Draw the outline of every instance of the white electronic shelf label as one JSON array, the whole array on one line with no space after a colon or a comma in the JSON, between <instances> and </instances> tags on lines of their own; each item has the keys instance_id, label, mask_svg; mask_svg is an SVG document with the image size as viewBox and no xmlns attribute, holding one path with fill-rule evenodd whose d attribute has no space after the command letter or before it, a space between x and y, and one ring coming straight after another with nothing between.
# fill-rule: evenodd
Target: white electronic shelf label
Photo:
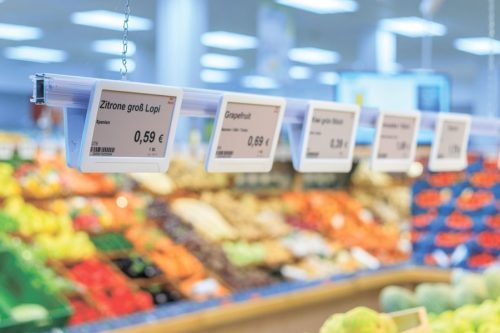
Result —
<instances>
[{"instance_id":1,"label":"white electronic shelf label","mask_svg":"<svg viewBox=\"0 0 500 333\"><path fill-rule=\"evenodd\" d=\"M80 170L86 172L166 172L169 162L169 156L172 146L183 92L179 89L156 85L120 81L98 80L92 92L86 114L78 110L67 109L66 127L70 129L69 133L79 133L74 129L81 126L79 118L85 119L81 139L81 145L76 144L75 138L70 134L67 141L67 156L72 156L73 163L76 157L76 163Z\"/></svg>"},{"instance_id":2,"label":"white electronic shelf label","mask_svg":"<svg viewBox=\"0 0 500 333\"><path fill-rule=\"evenodd\" d=\"M206 166L207 171L212 172L267 172L271 170L285 110L285 98L268 97L238 94L224 94L219 105L210 142Z\"/></svg>"},{"instance_id":3,"label":"white electronic shelf label","mask_svg":"<svg viewBox=\"0 0 500 333\"><path fill-rule=\"evenodd\" d=\"M292 150L293 164L295 169L300 172L348 172L351 170L355 143L356 132L358 125L360 108L355 105L342 104L330 102L311 101L305 115L303 125L295 124L289 124L290 144Z\"/></svg>"},{"instance_id":4,"label":"white electronic shelf label","mask_svg":"<svg viewBox=\"0 0 500 333\"><path fill-rule=\"evenodd\" d=\"M375 170L389 172L403 172L407 171L413 162L415 157L420 119L420 114L417 112L398 112L380 111L378 118L374 145L372 151L371 168Z\"/></svg>"},{"instance_id":5,"label":"white electronic shelf label","mask_svg":"<svg viewBox=\"0 0 500 333\"><path fill-rule=\"evenodd\" d=\"M464 170L467 166L467 147L469 139L471 120L469 115L449 114L439 114L437 118L435 138L432 144L428 167L430 171L459 171Z\"/></svg>"}]
</instances>

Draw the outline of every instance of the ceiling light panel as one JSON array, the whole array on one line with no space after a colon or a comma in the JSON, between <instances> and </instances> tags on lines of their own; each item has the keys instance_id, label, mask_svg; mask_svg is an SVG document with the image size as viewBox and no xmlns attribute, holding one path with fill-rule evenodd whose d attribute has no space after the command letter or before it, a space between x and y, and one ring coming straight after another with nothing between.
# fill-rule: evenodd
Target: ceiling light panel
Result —
<instances>
[{"instance_id":1,"label":"ceiling light panel","mask_svg":"<svg viewBox=\"0 0 500 333\"><path fill-rule=\"evenodd\" d=\"M106 29L121 31L123 30L123 24L124 14L121 13L103 10L93 10L95 11L76 12L71 15L71 21L76 24ZM149 19L130 15L129 20L129 31L145 31L153 29L153 22Z\"/></svg>"},{"instance_id":2,"label":"ceiling light panel","mask_svg":"<svg viewBox=\"0 0 500 333\"><path fill-rule=\"evenodd\" d=\"M108 40L99 40L93 41L91 47L93 51L101 53L116 55L121 55L123 51L123 41L120 39L110 39ZM129 40L127 45L127 55L130 56L134 55L136 51L136 47L135 43Z\"/></svg>"},{"instance_id":3,"label":"ceiling light panel","mask_svg":"<svg viewBox=\"0 0 500 333\"><path fill-rule=\"evenodd\" d=\"M241 82L244 87L252 89L275 89L279 88L279 86L277 82L273 79L268 77L255 75L250 75L242 78L242 82Z\"/></svg>"},{"instance_id":4,"label":"ceiling light panel","mask_svg":"<svg viewBox=\"0 0 500 333\"><path fill-rule=\"evenodd\" d=\"M231 79L231 74L225 71L207 69L203 69L200 74L200 78L203 82L210 83L226 83L230 81Z\"/></svg>"},{"instance_id":5,"label":"ceiling light panel","mask_svg":"<svg viewBox=\"0 0 500 333\"><path fill-rule=\"evenodd\" d=\"M254 49L258 46L258 41L256 37L247 35L240 34L224 31L205 32L201 37L202 44L208 47L218 48L222 49L231 50Z\"/></svg>"},{"instance_id":6,"label":"ceiling light panel","mask_svg":"<svg viewBox=\"0 0 500 333\"><path fill-rule=\"evenodd\" d=\"M479 37L477 38L465 38L455 39L454 44L455 48L461 51L466 52L477 55L487 55L491 53L496 54L500 54L500 41L493 39L485 37Z\"/></svg>"},{"instance_id":7,"label":"ceiling light panel","mask_svg":"<svg viewBox=\"0 0 500 333\"><path fill-rule=\"evenodd\" d=\"M67 58L67 54L65 51L54 49L43 48L27 46L19 46L17 47L7 47L4 51L4 56L9 59L26 61L42 63L51 63L64 62Z\"/></svg>"},{"instance_id":8,"label":"ceiling light panel","mask_svg":"<svg viewBox=\"0 0 500 333\"><path fill-rule=\"evenodd\" d=\"M0 23L0 39L4 39L18 41L38 39L42 37L42 30L38 28L29 26L19 25Z\"/></svg>"},{"instance_id":9,"label":"ceiling light panel","mask_svg":"<svg viewBox=\"0 0 500 333\"><path fill-rule=\"evenodd\" d=\"M290 78L297 80L301 80L308 79L311 77L312 73L311 69L307 67L301 66L292 66L289 70L289 74Z\"/></svg>"},{"instance_id":10,"label":"ceiling light panel","mask_svg":"<svg viewBox=\"0 0 500 333\"><path fill-rule=\"evenodd\" d=\"M105 62L105 66L106 70L116 72L120 72L121 69L123 69L122 59L118 58L114 59L109 59ZM130 59L127 59L127 72L129 73L133 72L136 68L136 64L134 60Z\"/></svg>"},{"instance_id":11,"label":"ceiling light panel","mask_svg":"<svg viewBox=\"0 0 500 333\"><path fill-rule=\"evenodd\" d=\"M244 63L243 59L239 57L221 54L213 53L207 53L200 58L200 62L202 66L210 68L221 69L237 69L242 67Z\"/></svg>"},{"instance_id":12,"label":"ceiling light panel","mask_svg":"<svg viewBox=\"0 0 500 333\"><path fill-rule=\"evenodd\" d=\"M318 82L325 85L335 85L339 83L340 77L338 73L334 72L323 72L318 75Z\"/></svg>"},{"instance_id":13,"label":"ceiling light panel","mask_svg":"<svg viewBox=\"0 0 500 333\"><path fill-rule=\"evenodd\" d=\"M336 63L340 61L340 55L336 52L323 49L310 47L304 48L294 48L289 50L288 55L289 59L293 61L313 65L319 65L332 64Z\"/></svg>"},{"instance_id":14,"label":"ceiling light panel","mask_svg":"<svg viewBox=\"0 0 500 333\"><path fill-rule=\"evenodd\" d=\"M402 17L400 18L396 18L384 19L379 22L380 29L386 31L413 38L428 36L441 36L446 35L447 29L444 25L417 17Z\"/></svg>"},{"instance_id":15,"label":"ceiling light panel","mask_svg":"<svg viewBox=\"0 0 500 333\"><path fill-rule=\"evenodd\" d=\"M354 12L358 9L358 5L356 1L350 0L276 0L277 3L287 6L311 12L318 14L330 14L350 12Z\"/></svg>"}]
</instances>

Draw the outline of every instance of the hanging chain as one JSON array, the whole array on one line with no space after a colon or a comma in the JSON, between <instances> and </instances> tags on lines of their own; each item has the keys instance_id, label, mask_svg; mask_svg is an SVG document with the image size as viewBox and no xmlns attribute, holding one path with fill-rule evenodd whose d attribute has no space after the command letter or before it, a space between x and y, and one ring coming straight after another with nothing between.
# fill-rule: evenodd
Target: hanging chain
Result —
<instances>
[{"instance_id":1,"label":"hanging chain","mask_svg":"<svg viewBox=\"0 0 500 333\"><path fill-rule=\"evenodd\" d=\"M495 59L495 47L496 43L495 38L495 31L496 27L495 16L495 0L488 0L488 34L490 41L490 48L488 58L488 67L489 101L489 111L493 117L495 116L497 109L497 79Z\"/></svg>"},{"instance_id":2,"label":"hanging chain","mask_svg":"<svg viewBox=\"0 0 500 333\"><path fill-rule=\"evenodd\" d=\"M130 0L126 0L124 16L125 16L123 24L123 39L122 60L122 66L123 66L120 70L122 80L127 80L127 76L128 72L127 63L128 41L129 18L130 16Z\"/></svg>"},{"instance_id":3,"label":"hanging chain","mask_svg":"<svg viewBox=\"0 0 500 333\"><path fill-rule=\"evenodd\" d=\"M490 41L489 64L489 69L490 71L494 69L495 63L494 49L495 41L494 42L495 36L495 0L489 0L488 3L489 4L488 9L489 18L488 22L489 26L489 35Z\"/></svg>"}]
</instances>

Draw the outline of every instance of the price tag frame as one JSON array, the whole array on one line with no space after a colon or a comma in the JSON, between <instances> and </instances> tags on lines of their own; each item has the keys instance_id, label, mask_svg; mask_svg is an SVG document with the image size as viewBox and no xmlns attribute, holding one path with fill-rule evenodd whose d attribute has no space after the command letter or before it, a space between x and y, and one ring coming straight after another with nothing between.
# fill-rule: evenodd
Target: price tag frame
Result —
<instances>
[{"instance_id":1,"label":"price tag frame","mask_svg":"<svg viewBox=\"0 0 500 333\"><path fill-rule=\"evenodd\" d=\"M374 144L372 148L370 168L375 171L392 172L406 172L414 161L416 153L418 135L421 116L419 111L397 111L379 110L379 114L377 120ZM381 137L385 116L394 117L402 117L416 120L415 121L415 129L414 131L410 149L410 156L407 158L403 158L381 159L377 157L380 146Z\"/></svg>"},{"instance_id":2,"label":"price tag frame","mask_svg":"<svg viewBox=\"0 0 500 333\"><path fill-rule=\"evenodd\" d=\"M91 93L87 110L84 116L85 120L81 137L80 149L76 153L78 154L77 167L83 172L164 172L168 169L171 152L173 147L178 118L182 101L183 93L182 89L165 86L124 81L102 80L97 80ZM89 154L97 116L99 109L99 102L103 91L109 91L122 92L134 94L143 94L170 97L176 97L175 103L171 118L170 124L165 124L165 134L166 146L165 153L159 157L131 157L91 156ZM82 116L82 110L75 109L66 111L77 114L74 119ZM66 121L66 128L69 126L81 126L81 124L72 124ZM67 146L67 156L76 152L68 152ZM67 137L66 146L70 144Z\"/></svg>"},{"instance_id":3,"label":"price tag frame","mask_svg":"<svg viewBox=\"0 0 500 333\"><path fill-rule=\"evenodd\" d=\"M437 117L436 122L434 139L431 146L431 150L429 158L428 167L430 171L435 172L449 171L451 172L464 170L468 166L467 155L468 150L467 148L470 136L471 123L471 119L470 115L449 113L443 114L439 113ZM462 137L461 147L466 148L461 150L459 158L438 158L439 146L440 139L442 135L444 125L446 121L461 122L465 123L465 130L463 138Z\"/></svg>"},{"instance_id":4,"label":"price tag frame","mask_svg":"<svg viewBox=\"0 0 500 333\"><path fill-rule=\"evenodd\" d=\"M315 101L310 101L304 117L303 124L290 124L288 130L290 141L290 147L292 154L292 160L295 170L299 172L331 172L346 173L351 171L353 162L356 135L359 123L360 106L353 104L348 104L331 102ZM354 115L353 127L350 136L348 155L346 158L307 158L307 150L309 142L310 132L314 112L319 109L335 113L340 112L345 113L349 113Z\"/></svg>"},{"instance_id":5,"label":"price tag frame","mask_svg":"<svg viewBox=\"0 0 500 333\"><path fill-rule=\"evenodd\" d=\"M228 173L235 172L269 172L272 168L285 112L286 100L280 97L243 94L233 93L224 93L220 99L210 140L208 147L207 156L205 164L206 171L211 172L224 172ZM264 158L217 158L216 153L224 118L225 112L229 103L235 103L259 105L279 107L279 114L277 123L274 132L271 149L269 156Z\"/></svg>"}]
</instances>

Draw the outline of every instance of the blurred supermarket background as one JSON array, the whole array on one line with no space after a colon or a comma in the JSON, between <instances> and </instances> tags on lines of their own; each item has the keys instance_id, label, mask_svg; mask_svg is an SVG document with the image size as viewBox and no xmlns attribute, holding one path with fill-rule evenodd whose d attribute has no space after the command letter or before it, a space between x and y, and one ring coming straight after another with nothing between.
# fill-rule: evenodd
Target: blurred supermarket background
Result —
<instances>
[{"instance_id":1,"label":"blurred supermarket background","mask_svg":"<svg viewBox=\"0 0 500 333\"><path fill-rule=\"evenodd\" d=\"M317 331L330 315L364 305L385 313L423 306L433 327L422 332L446 332L455 325L457 331L499 332L499 271L488 267L500 263L500 177L497 164L500 138L472 137L468 168L461 172L430 173L425 167L433 132L422 134L417 161L407 174L389 174L371 171L366 161L373 136L372 129L363 129L357 141L368 146L356 149L354 170L347 174L319 173L302 175L293 170L284 132L272 172L261 174L209 174L204 171L203 158L212 126L208 119L182 117L176 137L176 153L167 174L84 174L66 167L63 152L63 111L30 103L33 73L53 73L120 80L124 0L43 0L0 0L0 272L0 332L18 333L62 327L71 333L122 329L127 332L307 332ZM128 53L129 80L169 85L353 103L369 108L461 113L498 120L500 113L498 88L500 43L495 22L500 16L500 3L490 0L131 0ZM387 318L358 308L328 322L322 333L338 332L339 318L370 318L386 323Z\"/></svg>"}]
</instances>

